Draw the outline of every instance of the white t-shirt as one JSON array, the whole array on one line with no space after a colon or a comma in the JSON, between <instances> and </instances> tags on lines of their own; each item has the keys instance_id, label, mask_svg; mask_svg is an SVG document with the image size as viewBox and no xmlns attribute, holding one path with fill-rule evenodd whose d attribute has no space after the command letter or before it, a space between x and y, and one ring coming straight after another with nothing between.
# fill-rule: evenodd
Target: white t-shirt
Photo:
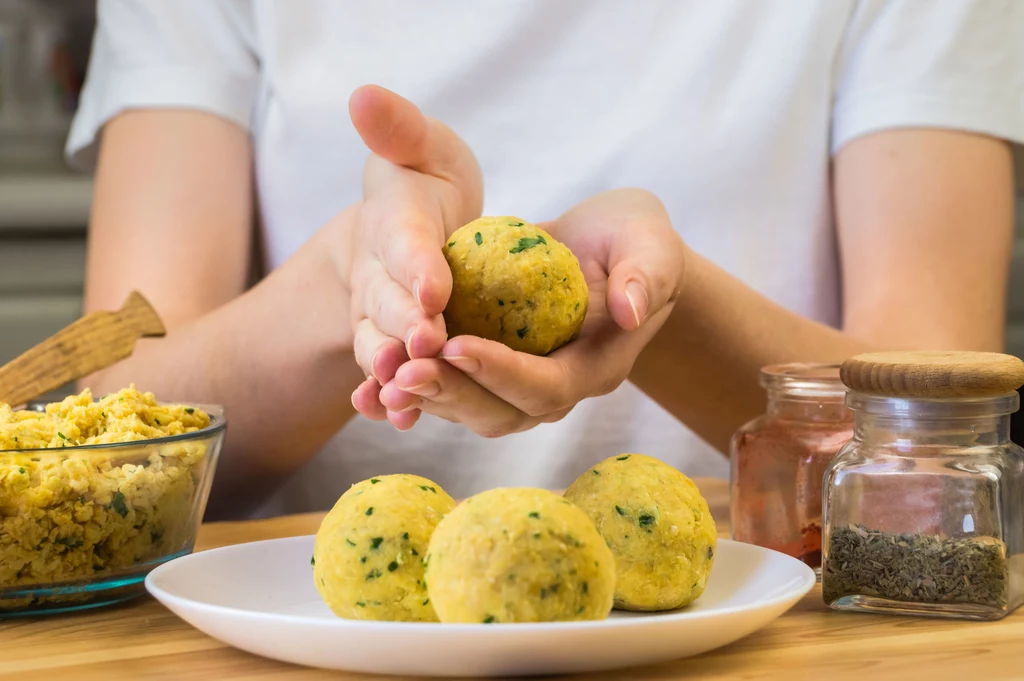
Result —
<instances>
[{"instance_id":1,"label":"white t-shirt","mask_svg":"<svg viewBox=\"0 0 1024 681\"><path fill-rule=\"evenodd\" d=\"M249 130L254 140L259 205L268 267L277 267L331 217L360 198L360 174L367 152L347 119L347 97L361 84L376 83L400 93L455 129L475 151L486 179L485 214L513 214L534 221L550 220L589 195L611 188L637 185L661 197L677 229L691 246L763 294L803 315L835 326L840 318L840 285L829 181L831 155L853 138L882 129L912 126L955 128L1024 141L1024 0L633 0L629 2L517 0L373 0L99 0L99 23L89 75L67 149L74 163L91 165L98 133L107 119L132 107L194 108L218 114ZM563 486L595 460L625 451L653 454L692 475L727 475L727 460L628 383L610 396L583 402L563 421L495 441L425 415L408 434L357 417L281 491L264 512L327 508L352 481L378 474L407 471L428 476L459 497L496 485Z\"/></svg>"}]
</instances>

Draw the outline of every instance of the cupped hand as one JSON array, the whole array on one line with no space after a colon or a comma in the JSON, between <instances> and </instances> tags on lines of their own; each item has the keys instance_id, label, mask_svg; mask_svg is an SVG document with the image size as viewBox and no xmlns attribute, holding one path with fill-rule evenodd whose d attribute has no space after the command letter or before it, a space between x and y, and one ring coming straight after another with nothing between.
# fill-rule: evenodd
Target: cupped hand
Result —
<instances>
[{"instance_id":1,"label":"cupped hand","mask_svg":"<svg viewBox=\"0 0 1024 681\"><path fill-rule=\"evenodd\" d=\"M561 420L580 400L609 393L626 380L636 358L668 317L678 293L687 251L659 200L644 190L625 189L606 192L581 203L553 223L539 225L568 246L578 258L589 288L589 311L578 338L544 358L518 352L496 342L462 335L444 343L440 359L414 357L399 366L392 380L384 383L376 396L390 414L419 410L462 424L481 435L493 437L526 430L540 423Z\"/></svg>"},{"instance_id":2,"label":"cupped hand","mask_svg":"<svg viewBox=\"0 0 1024 681\"><path fill-rule=\"evenodd\" d=\"M447 339L442 314L451 291L451 273L441 251L446 235L480 215L482 200L482 180L479 167L470 149L455 133L438 121L425 117L412 103L375 85L358 89L349 100L352 123L371 152L363 173L363 197L353 233L349 271L356 359L368 379L353 392L352 403L361 414L376 420L387 419L402 431L412 426L420 415L417 409L390 410L379 400L380 387L392 381L399 366L411 359L438 357Z\"/></svg>"}]
</instances>

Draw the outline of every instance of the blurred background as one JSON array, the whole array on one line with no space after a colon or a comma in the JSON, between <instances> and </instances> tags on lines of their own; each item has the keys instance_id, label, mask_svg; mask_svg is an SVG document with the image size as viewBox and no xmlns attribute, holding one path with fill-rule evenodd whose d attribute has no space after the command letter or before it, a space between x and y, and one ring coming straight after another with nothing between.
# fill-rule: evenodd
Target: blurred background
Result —
<instances>
[{"instance_id":1,"label":"blurred background","mask_svg":"<svg viewBox=\"0 0 1024 681\"><path fill-rule=\"evenodd\" d=\"M90 177L72 172L63 161L62 149L86 69L95 17L94 0L0 0L0 362L5 362L79 317L85 257L85 242L92 186ZM1018 224L1008 310L1007 351L1024 357L1024 196L1019 197Z\"/></svg>"}]
</instances>

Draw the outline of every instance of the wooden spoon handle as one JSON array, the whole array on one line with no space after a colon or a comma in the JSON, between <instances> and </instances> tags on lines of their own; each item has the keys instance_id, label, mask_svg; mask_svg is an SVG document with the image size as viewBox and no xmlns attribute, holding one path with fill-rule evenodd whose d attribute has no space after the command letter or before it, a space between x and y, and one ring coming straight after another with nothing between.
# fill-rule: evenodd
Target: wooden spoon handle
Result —
<instances>
[{"instance_id":1,"label":"wooden spoon handle","mask_svg":"<svg viewBox=\"0 0 1024 681\"><path fill-rule=\"evenodd\" d=\"M21 405L32 399L112 365L130 356L134 350L138 337L164 337L166 330L158 315L140 293L133 290L120 310L113 312L95 312L81 318L0 368L0 401L13 406Z\"/></svg>"}]
</instances>

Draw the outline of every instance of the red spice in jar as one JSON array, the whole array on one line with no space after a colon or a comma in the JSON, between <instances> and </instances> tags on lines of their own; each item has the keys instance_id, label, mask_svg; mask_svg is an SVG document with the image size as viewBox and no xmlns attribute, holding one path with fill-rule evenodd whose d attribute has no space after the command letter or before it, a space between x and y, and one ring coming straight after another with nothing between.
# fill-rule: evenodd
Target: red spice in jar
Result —
<instances>
[{"instance_id":1,"label":"red spice in jar","mask_svg":"<svg viewBox=\"0 0 1024 681\"><path fill-rule=\"evenodd\" d=\"M817 570L821 565L822 480L826 466L852 435L852 415L845 405L845 389L839 380L838 365L791 364L770 366L762 370L762 383L769 393L766 414L740 428L731 442L731 522L733 539L766 547L794 556Z\"/></svg>"}]
</instances>

